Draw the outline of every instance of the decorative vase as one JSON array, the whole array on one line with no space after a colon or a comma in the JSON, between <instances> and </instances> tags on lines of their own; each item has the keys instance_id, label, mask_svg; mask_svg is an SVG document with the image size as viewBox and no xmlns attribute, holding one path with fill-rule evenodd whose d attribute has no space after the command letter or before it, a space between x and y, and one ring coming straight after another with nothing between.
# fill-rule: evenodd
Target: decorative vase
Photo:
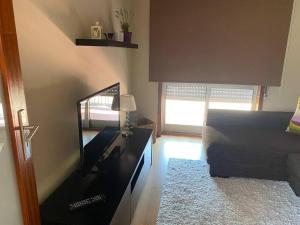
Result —
<instances>
[{"instance_id":1,"label":"decorative vase","mask_svg":"<svg viewBox=\"0 0 300 225\"><path fill-rule=\"evenodd\" d=\"M131 43L132 33L133 32L124 32L124 42L127 43Z\"/></svg>"},{"instance_id":2,"label":"decorative vase","mask_svg":"<svg viewBox=\"0 0 300 225\"><path fill-rule=\"evenodd\" d=\"M118 32L116 35L116 40L122 42L124 42L124 33L122 32Z\"/></svg>"}]
</instances>

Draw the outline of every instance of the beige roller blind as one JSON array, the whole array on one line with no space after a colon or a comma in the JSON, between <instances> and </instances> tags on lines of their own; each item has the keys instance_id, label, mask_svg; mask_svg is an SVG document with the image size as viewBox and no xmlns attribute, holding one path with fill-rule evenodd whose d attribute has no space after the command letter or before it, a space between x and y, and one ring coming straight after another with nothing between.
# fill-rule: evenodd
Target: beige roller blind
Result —
<instances>
[{"instance_id":1,"label":"beige roller blind","mask_svg":"<svg viewBox=\"0 0 300 225\"><path fill-rule=\"evenodd\" d=\"M173 99L171 98L180 99L196 99L205 101L206 99L207 90L207 86L202 84L190 83L166 83L165 86L166 98Z\"/></svg>"},{"instance_id":2,"label":"beige roller blind","mask_svg":"<svg viewBox=\"0 0 300 225\"><path fill-rule=\"evenodd\" d=\"M212 87L210 90L210 96L209 100L211 101L222 102L228 102L235 103L233 102L240 103L252 103L253 101L254 91L255 93L254 88L242 88L244 89L238 88L229 88L219 87L221 88L216 87Z\"/></svg>"},{"instance_id":3,"label":"beige roller blind","mask_svg":"<svg viewBox=\"0 0 300 225\"><path fill-rule=\"evenodd\" d=\"M150 81L169 82L184 82L230 84L263 85L280 86L293 4L293 0L175 0L151 0L150 33Z\"/></svg>"}]
</instances>

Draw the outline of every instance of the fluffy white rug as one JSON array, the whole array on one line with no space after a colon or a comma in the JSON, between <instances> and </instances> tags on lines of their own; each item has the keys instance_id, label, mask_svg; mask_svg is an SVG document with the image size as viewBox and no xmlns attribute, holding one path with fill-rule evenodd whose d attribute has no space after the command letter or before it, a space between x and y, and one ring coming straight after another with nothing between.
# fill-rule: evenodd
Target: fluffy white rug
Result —
<instances>
[{"instance_id":1,"label":"fluffy white rug","mask_svg":"<svg viewBox=\"0 0 300 225\"><path fill-rule=\"evenodd\" d=\"M235 178L224 179L220 178L210 178L208 171L208 167L205 162L198 161L170 159L169 163L166 181L163 187L159 212L157 220L157 225L300 225L300 198L296 197L289 186L287 182L283 182L253 179Z\"/></svg>"}]
</instances>

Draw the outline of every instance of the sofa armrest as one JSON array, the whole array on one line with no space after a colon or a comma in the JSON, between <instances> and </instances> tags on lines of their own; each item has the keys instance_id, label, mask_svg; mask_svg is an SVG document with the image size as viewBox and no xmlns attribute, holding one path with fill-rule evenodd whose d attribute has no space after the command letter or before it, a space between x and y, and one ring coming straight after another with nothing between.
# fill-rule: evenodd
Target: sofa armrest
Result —
<instances>
[{"instance_id":1,"label":"sofa armrest","mask_svg":"<svg viewBox=\"0 0 300 225\"><path fill-rule=\"evenodd\" d=\"M240 127L245 127L245 129L257 128L262 129L279 129L284 131L287 127L291 118L292 118L293 114L292 112L278 112L256 111L248 111L226 110L209 110L208 113L206 125L218 128L219 127L233 127L231 128Z\"/></svg>"}]
</instances>

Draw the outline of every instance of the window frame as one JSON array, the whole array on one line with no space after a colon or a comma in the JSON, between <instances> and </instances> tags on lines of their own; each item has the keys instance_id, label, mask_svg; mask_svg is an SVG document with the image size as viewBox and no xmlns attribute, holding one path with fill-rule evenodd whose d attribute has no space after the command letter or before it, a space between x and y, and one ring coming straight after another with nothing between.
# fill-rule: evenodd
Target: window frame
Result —
<instances>
[{"instance_id":1,"label":"window frame","mask_svg":"<svg viewBox=\"0 0 300 225\"><path fill-rule=\"evenodd\" d=\"M198 83L201 85L205 85L206 87L205 107L204 118L204 122L203 126L178 125L172 124L166 124L166 102L167 98L166 87L168 83L162 83L162 89L161 116L162 114L161 121L161 129L163 134L170 134L174 133L185 134L190 134L194 135L201 136L203 128L206 124L207 119L207 115L209 108L209 104L211 96L211 92L212 88L222 88L245 89L253 89L252 104L251 111L256 111L257 109L258 98L259 92L259 86L253 85L242 85L220 84L204 84ZM189 97L185 98L180 97L176 98L177 97L172 97L168 99L189 100L193 100L198 99L193 97Z\"/></svg>"}]
</instances>

